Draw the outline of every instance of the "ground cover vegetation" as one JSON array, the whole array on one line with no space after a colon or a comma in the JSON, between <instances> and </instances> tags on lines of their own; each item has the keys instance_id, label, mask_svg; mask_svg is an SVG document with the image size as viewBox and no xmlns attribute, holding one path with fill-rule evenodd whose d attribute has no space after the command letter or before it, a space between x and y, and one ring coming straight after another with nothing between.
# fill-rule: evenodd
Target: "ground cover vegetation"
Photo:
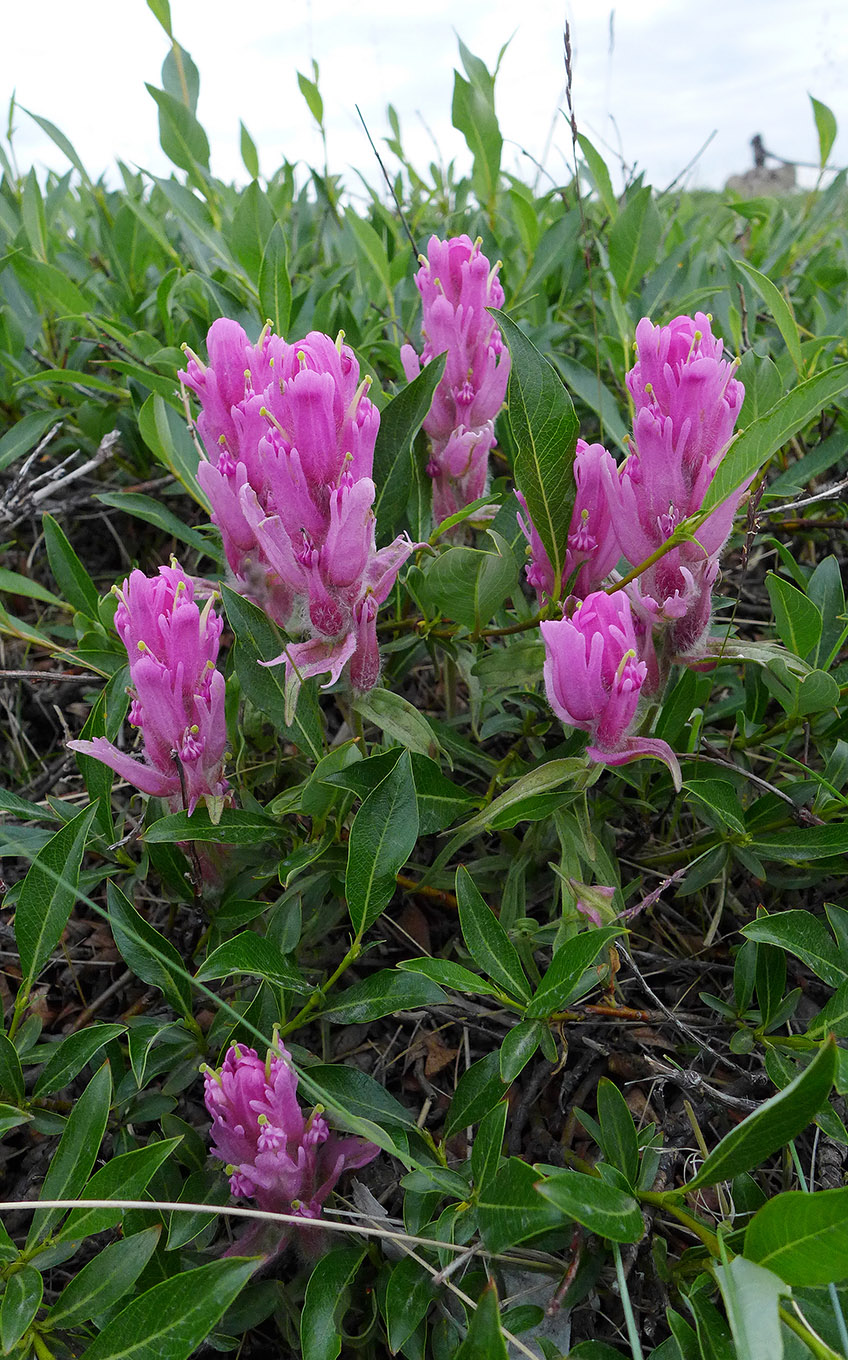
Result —
<instances>
[{"instance_id":1,"label":"ground cover vegetation","mask_svg":"<svg viewBox=\"0 0 848 1360\"><path fill-rule=\"evenodd\" d=\"M197 111L198 70L171 33L167 0L148 0L169 39L160 88L151 88L171 177L120 167L119 187L92 180L60 128L36 118L69 160L67 174L17 173L12 136L0 156L0 466L4 913L0 1061L0 1353L13 1357L363 1356L797 1360L848 1355L848 984L845 501L848 406L845 174L781 201L654 188L632 173L621 195L569 102L558 134L574 172L507 174L492 72L461 45L452 109L473 167L410 164L394 111L373 174L261 165L242 125L245 186L216 180ZM823 171L837 131L831 112L811 101ZM299 87L323 131L317 69Z\"/></svg>"}]
</instances>

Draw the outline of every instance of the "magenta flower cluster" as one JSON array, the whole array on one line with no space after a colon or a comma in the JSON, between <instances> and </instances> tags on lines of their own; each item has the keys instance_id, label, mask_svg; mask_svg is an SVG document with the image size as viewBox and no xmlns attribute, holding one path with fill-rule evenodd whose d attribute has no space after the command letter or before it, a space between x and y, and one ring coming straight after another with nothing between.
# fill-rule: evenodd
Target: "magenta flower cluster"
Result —
<instances>
[{"instance_id":1,"label":"magenta flower cluster","mask_svg":"<svg viewBox=\"0 0 848 1360\"><path fill-rule=\"evenodd\" d=\"M205 1069L205 1103L212 1120L213 1155L225 1163L233 1197L254 1200L260 1210L317 1219L327 1198L346 1169L361 1168L378 1154L378 1146L358 1137L340 1137L331 1131L319 1108L306 1118L297 1099L298 1079L287 1050L279 1040L263 1060L252 1048L236 1045L230 1047L219 1070Z\"/></svg>"},{"instance_id":2,"label":"magenta flower cluster","mask_svg":"<svg viewBox=\"0 0 848 1360\"><path fill-rule=\"evenodd\" d=\"M598 589L605 580L616 581L615 566L623 557L634 569L668 543L677 525L698 512L730 441L745 393L711 328L711 318L699 312L694 319L683 315L662 328L643 318L636 330L637 361L625 378L635 406L632 451L620 469L604 448L579 441L575 461L576 497L559 589L572 588L563 619L541 624L546 648L545 680L550 703L562 720L590 733L589 758L617 765L646 754L665 760L678 783L678 765L665 743L633 734L640 696L658 693L672 662L695 663L704 655L711 614L711 589L717 577L719 557L746 486L738 489L706 517L694 538L677 543L648 566L622 592L609 595ZM554 570L521 496L523 516L519 516L532 559L526 573L541 602L555 595Z\"/></svg>"},{"instance_id":3,"label":"magenta flower cluster","mask_svg":"<svg viewBox=\"0 0 848 1360\"><path fill-rule=\"evenodd\" d=\"M373 507L376 491L371 475L380 414L367 395L369 380L360 381L358 364L351 348L316 331L292 345L266 329L255 346L236 322L222 318L214 323L207 336L208 366L191 353L182 380L201 401L197 424L209 460L201 463L197 478L209 501L237 587L290 633L309 634L268 664L285 662L290 699L303 678L328 673L333 684L348 662L351 683L361 692L373 687L380 673L375 616L414 546L406 534L377 551Z\"/></svg>"},{"instance_id":4,"label":"magenta flower cluster","mask_svg":"<svg viewBox=\"0 0 848 1360\"><path fill-rule=\"evenodd\" d=\"M175 564L160 567L157 576L150 578L136 569L116 592L119 601L114 624L128 652L132 699L129 719L142 733L144 758L138 761L103 737L69 742L69 748L97 759L144 792L167 800L172 811L184 809L190 813L203 800L216 820L229 789L222 773L226 740L224 713L225 681L216 664L223 623L208 599L202 610L196 602L194 582Z\"/></svg>"},{"instance_id":5,"label":"magenta flower cluster","mask_svg":"<svg viewBox=\"0 0 848 1360\"><path fill-rule=\"evenodd\" d=\"M480 250L480 243L464 235L443 241L434 236L430 238L427 257L423 257L415 280L422 298L424 346L420 357L410 344L400 348L406 378L411 382L434 357L446 353L446 366L423 426L432 444L428 471L433 483L433 517L437 524L486 493L489 454L495 442L494 420L503 405L510 368L510 357L497 326L486 308L503 306L504 292L497 275L499 264L492 267Z\"/></svg>"}]
</instances>

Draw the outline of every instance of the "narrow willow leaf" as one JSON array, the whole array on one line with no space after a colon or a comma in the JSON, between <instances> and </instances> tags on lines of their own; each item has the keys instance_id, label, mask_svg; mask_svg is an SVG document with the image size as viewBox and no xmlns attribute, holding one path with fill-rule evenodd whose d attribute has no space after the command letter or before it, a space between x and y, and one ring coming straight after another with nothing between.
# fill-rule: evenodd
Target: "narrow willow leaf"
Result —
<instances>
[{"instance_id":1,"label":"narrow willow leaf","mask_svg":"<svg viewBox=\"0 0 848 1360\"><path fill-rule=\"evenodd\" d=\"M186 1270L148 1290L111 1319L86 1350L86 1360L188 1360L237 1296L259 1264L257 1260L244 1260L236 1257L221 1259L191 1270Z\"/></svg>"},{"instance_id":2,"label":"narrow willow leaf","mask_svg":"<svg viewBox=\"0 0 848 1360\"><path fill-rule=\"evenodd\" d=\"M503 1099L507 1088L500 1076L499 1054L497 1050L493 1050L471 1065L459 1080L445 1123L444 1137L448 1137L458 1129L469 1127L483 1119Z\"/></svg>"},{"instance_id":3,"label":"narrow willow leaf","mask_svg":"<svg viewBox=\"0 0 848 1360\"><path fill-rule=\"evenodd\" d=\"M155 1249L161 1232L161 1226L155 1225L124 1239L107 1245L69 1281L50 1310L51 1327L67 1328L88 1320L110 1308L132 1289Z\"/></svg>"},{"instance_id":4,"label":"narrow willow leaf","mask_svg":"<svg viewBox=\"0 0 848 1360\"><path fill-rule=\"evenodd\" d=\"M506 1341L501 1327L497 1292L494 1281L490 1280L483 1292L474 1313L465 1339L455 1354L455 1360L508 1360Z\"/></svg>"},{"instance_id":5,"label":"narrow willow leaf","mask_svg":"<svg viewBox=\"0 0 848 1360\"><path fill-rule=\"evenodd\" d=\"M88 1178L100 1148L109 1114L112 1092L111 1072L107 1062L95 1074L73 1106L58 1146L50 1162L42 1184L40 1198L44 1200L70 1198L79 1195ZM47 1233L65 1212L61 1209L44 1209L34 1213L27 1240L28 1249Z\"/></svg>"},{"instance_id":6,"label":"narrow willow leaf","mask_svg":"<svg viewBox=\"0 0 848 1360\"><path fill-rule=\"evenodd\" d=\"M156 931L140 914L112 880L107 883L107 897L110 923L115 943L126 963L141 980L160 989L170 1004L183 1016L192 1017L192 992L190 982L183 960L173 945Z\"/></svg>"},{"instance_id":7,"label":"narrow willow leaf","mask_svg":"<svg viewBox=\"0 0 848 1360\"><path fill-rule=\"evenodd\" d=\"M644 1225L638 1204L632 1196L598 1178L575 1171L567 1170L537 1183L539 1193L570 1219L579 1223L607 1240L622 1243L637 1242L644 1234Z\"/></svg>"},{"instance_id":8,"label":"narrow willow leaf","mask_svg":"<svg viewBox=\"0 0 848 1360\"><path fill-rule=\"evenodd\" d=\"M733 264L744 272L761 298L766 303L777 325L798 374L803 376L803 366L800 336L796 320L788 303L771 279L757 270L744 259L734 257Z\"/></svg>"},{"instance_id":9,"label":"narrow willow leaf","mask_svg":"<svg viewBox=\"0 0 848 1360\"><path fill-rule=\"evenodd\" d=\"M110 1041L126 1032L127 1026L120 1024L95 1024L70 1035L54 1046L37 1079L34 1089L34 1096L42 1096L55 1093L69 1084L89 1061Z\"/></svg>"},{"instance_id":10,"label":"narrow willow leaf","mask_svg":"<svg viewBox=\"0 0 848 1360\"><path fill-rule=\"evenodd\" d=\"M31 1265L25 1265L8 1278L0 1306L0 1346L4 1355L9 1355L31 1324L41 1304L43 1293L43 1281L41 1273Z\"/></svg>"},{"instance_id":11,"label":"narrow willow leaf","mask_svg":"<svg viewBox=\"0 0 848 1360\"><path fill-rule=\"evenodd\" d=\"M759 1165L766 1158L784 1146L812 1122L831 1091L836 1069L836 1045L831 1039L824 1045L808 1067L783 1090L769 1100L728 1134L709 1155L694 1178L672 1194L677 1196L702 1186L714 1185Z\"/></svg>"},{"instance_id":12,"label":"narrow willow leaf","mask_svg":"<svg viewBox=\"0 0 848 1360\"><path fill-rule=\"evenodd\" d=\"M300 1335L303 1360L336 1360L341 1351L342 1344L341 1327L347 1288L357 1271L365 1255L364 1247L346 1246L331 1250L314 1268L307 1284L300 1324Z\"/></svg>"},{"instance_id":13,"label":"narrow willow leaf","mask_svg":"<svg viewBox=\"0 0 848 1360\"><path fill-rule=\"evenodd\" d=\"M573 471L578 425L570 397L552 366L506 313L490 309L498 322L511 353L512 363L508 388L509 422L517 448L514 471L518 488L524 496L531 516L554 570L554 581L560 582L576 490Z\"/></svg>"},{"instance_id":14,"label":"narrow willow leaf","mask_svg":"<svg viewBox=\"0 0 848 1360\"><path fill-rule=\"evenodd\" d=\"M387 906L396 888L396 876L412 852L418 836L419 824L415 789L409 752L405 750L392 770L365 800L354 818L350 833L345 888L349 911L357 936L361 936Z\"/></svg>"},{"instance_id":15,"label":"narrow willow leaf","mask_svg":"<svg viewBox=\"0 0 848 1360\"><path fill-rule=\"evenodd\" d=\"M217 821L211 819L206 808L199 806L191 815L181 812L169 814L153 823L144 833L144 840L152 844L192 841L237 845L252 845L279 840L281 833L281 824L265 813L225 807Z\"/></svg>"},{"instance_id":16,"label":"narrow willow leaf","mask_svg":"<svg viewBox=\"0 0 848 1360\"><path fill-rule=\"evenodd\" d=\"M621 301L627 301L648 269L655 265L662 229L661 221L651 187L644 186L630 191L625 205L618 214L609 231L609 264Z\"/></svg>"},{"instance_id":17,"label":"narrow willow leaf","mask_svg":"<svg viewBox=\"0 0 848 1360\"><path fill-rule=\"evenodd\" d=\"M553 1228L562 1228L562 1212L539 1194L537 1187L539 1175L533 1167L517 1158L509 1158L498 1174L487 1181L478 1198L478 1224L484 1244L491 1252L499 1252Z\"/></svg>"},{"instance_id":18,"label":"narrow willow leaf","mask_svg":"<svg viewBox=\"0 0 848 1360\"><path fill-rule=\"evenodd\" d=\"M0 1090L5 1095L12 1098L16 1103L23 1101L25 1090L23 1071L17 1050L12 1042L5 1033L0 1033Z\"/></svg>"},{"instance_id":19,"label":"narrow willow leaf","mask_svg":"<svg viewBox=\"0 0 848 1360\"><path fill-rule=\"evenodd\" d=\"M79 1193L80 1198L108 1201L112 1199L141 1199L150 1180L180 1143L179 1136L153 1142L113 1158L97 1171ZM121 1221L124 1210L105 1207L72 1209L58 1235L61 1240L76 1240L113 1227Z\"/></svg>"},{"instance_id":20,"label":"narrow willow leaf","mask_svg":"<svg viewBox=\"0 0 848 1360\"><path fill-rule=\"evenodd\" d=\"M311 984L307 983L296 968L288 961L272 941L251 931L245 931L223 943L210 953L195 975L198 980L218 979L244 973L260 977L274 984L302 993L314 990Z\"/></svg>"},{"instance_id":21,"label":"narrow willow leaf","mask_svg":"<svg viewBox=\"0 0 848 1360\"><path fill-rule=\"evenodd\" d=\"M43 514L42 525L50 567L62 594L74 608L96 621L98 617L99 596L95 586L56 520L50 514Z\"/></svg>"},{"instance_id":22,"label":"narrow willow leaf","mask_svg":"<svg viewBox=\"0 0 848 1360\"><path fill-rule=\"evenodd\" d=\"M286 240L280 222L275 222L267 241L259 270L258 283L260 306L264 314L272 323L276 333L285 337L288 330L291 311L292 291L288 268L288 257Z\"/></svg>"},{"instance_id":23,"label":"narrow willow leaf","mask_svg":"<svg viewBox=\"0 0 848 1360\"><path fill-rule=\"evenodd\" d=\"M578 133L577 141L586 159L589 171L605 211L610 218L616 218L618 208L617 199L613 189L609 171L603 158L594 146L584 134Z\"/></svg>"},{"instance_id":24,"label":"narrow willow leaf","mask_svg":"<svg viewBox=\"0 0 848 1360\"><path fill-rule=\"evenodd\" d=\"M529 1002L531 991L517 952L503 927L482 897L465 867L460 865L456 874L456 892L461 927L467 948L477 966L496 983L513 996Z\"/></svg>"},{"instance_id":25,"label":"narrow willow leaf","mask_svg":"<svg viewBox=\"0 0 848 1360\"><path fill-rule=\"evenodd\" d=\"M146 88L158 106L160 144L168 159L179 168L191 172L201 167L208 170L210 153L209 142L204 130L193 113L183 102L167 92L146 82Z\"/></svg>"},{"instance_id":26,"label":"narrow willow leaf","mask_svg":"<svg viewBox=\"0 0 848 1360\"><path fill-rule=\"evenodd\" d=\"M846 1279L846 1263L848 1259L848 1187L814 1192L792 1191L777 1195L766 1203L752 1218L746 1230L744 1251L746 1257L773 1272L789 1286L820 1286Z\"/></svg>"},{"instance_id":27,"label":"narrow willow leaf","mask_svg":"<svg viewBox=\"0 0 848 1360\"><path fill-rule=\"evenodd\" d=\"M701 512L708 512L727 499L732 492L750 478L796 433L820 414L823 408L843 393L848 385L848 364L842 363L800 383L777 402L771 411L751 423L733 440L706 493Z\"/></svg>"},{"instance_id":28,"label":"narrow willow leaf","mask_svg":"<svg viewBox=\"0 0 848 1360\"><path fill-rule=\"evenodd\" d=\"M828 106L811 95L809 95L817 130L819 143L820 167L823 171L825 167L837 134L837 121L832 111Z\"/></svg>"},{"instance_id":29,"label":"narrow willow leaf","mask_svg":"<svg viewBox=\"0 0 848 1360\"><path fill-rule=\"evenodd\" d=\"M778 1309L781 1294L786 1292L783 1281L770 1271L738 1255L726 1265L717 1266L714 1273L721 1290L738 1355L746 1360L783 1360L783 1343Z\"/></svg>"},{"instance_id":30,"label":"narrow willow leaf","mask_svg":"<svg viewBox=\"0 0 848 1360\"><path fill-rule=\"evenodd\" d=\"M384 1309L387 1325L390 1351L394 1354L407 1342L429 1309L434 1297L434 1289L430 1273L418 1262L411 1257L403 1257L394 1267L387 1283Z\"/></svg>"},{"instance_id":31,"label":"narrow willow leaf","mask_svg":"<svg viewBox=\"0 0 848 1360\"><path fill-rule=\"evenodd\" d=\"M794 954L832 988L848 982L848 959L843 959L834 944L833 938L822 921L808 911L798 909L769 915L762 915L741 930L748 939L778 946Z\"/></svg>"},{"instance_id":32,"label":"narrow willow leaf","mask_svg":"<svg viewBox=\"0 0 848 1360\"><path fill-rule=\"evenodd\" d=\"M377 543L381 546L392 538L401 523L410 495L413 465L416 461L414 442L424 420L429 412L435 390L444 372L447 354L435 356L412 382L404 386L380 412L380 425L374 451L373 478L377 491L373 509L377 519Z\"/></svg>"},{"instance_id":33,"label":"narrow willow leaf","mask_svg":"<svg viewBox=\"0 0 848 1360\"><path fill-rule=\"evenodd\" d=\"M452 547L437 557L426 571L427 588L434 605L445 616L472 630L479 630L488 622L511 594L518 582L518 566L512 550L502 537L492 529L487 533L494 545L494 551L462 546Z\"/></svg>"},{"instance_id":34,"label":"narrow willow leaf","mask_svg":"<svg viewBox=\"0 0 848 1360\"><path fill-rule=\"evenodd\" d=\"M364 1023L403 1010L411 1010L446 1003L449 999L439 986L424 975L399 972L393 969L382 969L368 978L363 979L330 998L320 1011L321 1017L335 1023L351 1024Z\"/></svg>"},{"instance_id":35,"label":"narrow willow leaf","mask_svg":"<svg viewBox=\"0 0 848 1360\"><path fill-rule=\"evenodd\" d=\"M781 577L769 571L766 576L766 584L774 613L778 632L782 643L801 659L805 659L817 649L822 632L823 622L822 615L816 604L801 591Z\"/></svg>"},{"instance_id":36,"label":"narrow willow leaf","mask_svg":"<svg viewBox=\"0 0 848 1360\"><path fill-rule=\"evenodd\" d=\"M426 717L410 702L395 692L384 688L376 688L356 697L353 707L367 721L372 722L390 738L424 757L429 757L441 749L438 739Z\"/></svg>"},{"instance_id":37,"label":"narrow willow leaf","mask_svg":"<svg viewBox=\"0 0 848 1360\"><path fill-rule=\"evenodd\" d=\"M597 929L590 929L566 941L556 950L549 967L538 986L526 1012L528 1018L546 1018L571 1004L598 982L597 977L585 976L600 953L624 929L618 925Z\"/></svg>"},{"instance_id":38,"label":"narrow willow leaf","mask_svg":"<svg viewBox=\"0 0 848 1360\"><path fill-rule=\"evenodd\" d=\"M21 887L15 914L15 934L21 961L22 987L28 992L61 936L76 901L80 870L87 836L97 810L95 803L85 809L69 822L46 843L32 862Z\"/></svg>"}]
</instances>

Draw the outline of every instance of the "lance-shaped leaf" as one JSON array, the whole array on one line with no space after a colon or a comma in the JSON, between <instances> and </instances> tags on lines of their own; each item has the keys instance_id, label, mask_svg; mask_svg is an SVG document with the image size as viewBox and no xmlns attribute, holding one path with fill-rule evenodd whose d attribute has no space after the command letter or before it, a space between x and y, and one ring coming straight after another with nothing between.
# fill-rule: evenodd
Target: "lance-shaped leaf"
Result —
<instances>
[{"instance_id":1,"label":"lance-shaped leaf","mask_svg":"<svg viewBox=\"0 0 848 1360\"><path fill-rule=\"evenodd\" d=\"M87 835L97 810L96 802L74 817L44 845L33 861L22 884L15 914L15 934L21 961L23 989L28 992L61 936L76 900L80 869Z\"/></svg>"},{"instance_id":2,"label":"lance-shaped leaf","mask_svg":"<svg viewBox=\"0 0 848 1360\"><path fill-rule=\"evenodd\" d=\"M350 833L345 888L350 916L358 936L362 935L386 907L395 890L397 874L410 855L417 839L419 826L417 803L409 750L404 752L392 770L365 800L356 815Z\"/></svg>"},{"instance_id":3,"label":"lance-shaped leaf","mask_svg":"<svg viewBox=\"0 0 848 1360\"><path fill-rule=\"evenodd\" d=\"M529 512L554 570L554 582L560 582L575 496L573 464L578 432L578 423L569 395L552 366L506 313L489 308L498 321L512 358L507 398L510 425L517 449L514 469L517 486L525 498Z\"/></svg>"}]
</instances>

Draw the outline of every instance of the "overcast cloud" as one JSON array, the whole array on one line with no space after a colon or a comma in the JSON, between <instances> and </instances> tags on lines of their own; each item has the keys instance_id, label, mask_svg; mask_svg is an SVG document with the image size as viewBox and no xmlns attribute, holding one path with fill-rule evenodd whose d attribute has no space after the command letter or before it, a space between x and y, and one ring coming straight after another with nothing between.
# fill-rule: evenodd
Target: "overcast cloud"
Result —
<instances>
[{"instance_id":1,"label":"overcast cloud","mask_svg":"<svg viewBox=\"0 0 848 1360\"><path fill-rule=\"evenodd\" d=\"M270 174L283 158L320 164L321 141L297 87L296 71L311 74L311 58L318 59L328 130L330 166L355 190L354 167L375 183L379 175L353 107L358 103L376 142L389 133L385 105L397 108L410 158L421 165L438 158L468 163L463 140L449 123L454 66L459 64L456 34L492 68L502 45L510 39L498 80L496 105L505 142L504 167L532 180L539 159L558 183L569 175L570 139L564 117L563 23L570 19L574 48L574 98L579 125L616 165L619 157L646 170L649 181L663 187L683 169L715 129L715 136L689 177L692 184L714 187L751 164L750 137L760 131L768 148L789 160L816 161L817 143L807 92L831 105L840 123L848 126L848 6L838 0L714 0L709 9L686 0L618 0L612 21L604 0L521 0L431 0L399 15L383 0L303 0L266 6L234 6L230 0L171 0L175 34L201 69L199 116L211 140L213 172L225 179L246 177L239 156L238 118L243 118L259 149L262 171ZM161 175L170 169L158 145L156 109L143 83L158 84L168 41L143 0L40 0L36 21L19 6L5 7L0 99L7 103L14 87L20 104L52 120L71 140L95 177L119 158ZM68 168L62 156L24 113L16 112L14 143L18 164ZM848 161L848 141L842 132L830 158L835 165Z\"/></svg>"}]
</instances>

